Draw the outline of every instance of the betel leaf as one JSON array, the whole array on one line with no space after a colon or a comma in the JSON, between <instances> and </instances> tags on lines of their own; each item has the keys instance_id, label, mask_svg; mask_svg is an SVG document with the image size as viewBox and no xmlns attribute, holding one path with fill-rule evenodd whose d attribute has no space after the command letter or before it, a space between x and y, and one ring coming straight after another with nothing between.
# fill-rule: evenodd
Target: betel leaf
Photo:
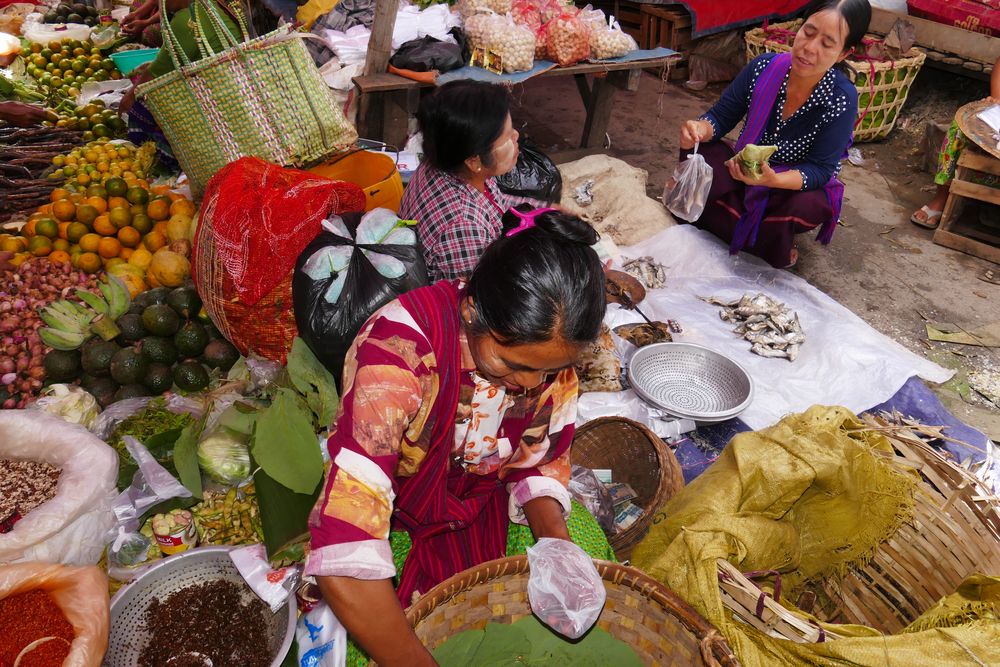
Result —
<instances>
[{"instance_id":1,"label":"betel leaf","mask_svg":"<svg viewBox=\"0 0 1000 667\"><path fill-rule=\"evenodd\" d=\"M442 644L433 650L432 654L437 664L443 667L463 667L474 665L473 659L484 640L486 633L482 630L469 630L454 635Z\"/></svg>"},{"instance_id":2,"label":"betel leaf","mask_svg":"<svg viewBox=\"0 0 1000 667\"><path fill-rule=\"evenodd\" d=\"M216 423L217 426L227 428L238 433L248 436L252 435L255 422L261 411L258 407L242 401L236 401L221 413Z\"/></svg>"},{"instance_id":3,"label":"betel leaf","mask_svg":"<svg viewBox=\"0 0 1000 667\"><path fill-rule=\"evenodd\" d=\"M316 418L320 429L327 429L331 424L339 405L339 397L333 375L320 363L304 341L296 336L287 359L287 370L292 384L303 396Z\"/></svg>"},{"instance_id":4,"label":"betel leaf","mask_svg":"<svg viewBox=\"0 0 1000 667\"><path fill-rule=\"evenodd\" d=\"M183 429L174 446L173 459L181 483L197 498L202 498L202 491L201 474L198 462L197 451L197 443L204 426L204 419L188 425Z\"/></svg>"},{"instance_id":5,"label":"betel leaf","mask_svg":"<svg viewBox=\"0 0 1000 667\"><path fill-rule=\"evenodd\" d=\"M252 466L255 470L254 481L264 538L264 543L269 559L273 557L290 542L308 531L308 518L322 487L321 483L316 486L312 493L304 494L295 493L272 478L252 459Z\"/></svg>"},{"instance_id":6,"label":"betel leaf","mask_svg":"<svg viewBox=\"0 0 1000 667\"><path fill-rule=\"evenodd\" d=\"M316 487L323 475L323 461L310 412L301 398L291 389L280 387L271 405L262 411L257 419L253 437L251 441L251 451L254 458L269 476L292 491L303 494L311 493Z\"/></svg>"}]
</instances>

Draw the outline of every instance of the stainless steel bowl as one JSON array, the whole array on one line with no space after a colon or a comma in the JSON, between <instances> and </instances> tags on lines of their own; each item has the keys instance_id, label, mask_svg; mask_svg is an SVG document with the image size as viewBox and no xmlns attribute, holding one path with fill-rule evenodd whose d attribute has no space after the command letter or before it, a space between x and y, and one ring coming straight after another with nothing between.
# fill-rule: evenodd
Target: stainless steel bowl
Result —
<instances>
[{"instance_id":1,"label":"stainless steel bowl","mask_svg":"<svg viewBox=\"0 0 1000 667\"><path fill-rule=\"evenodd\" d=\"M643 399L673 416L704 422L724 421L740 414L751 402L753 395L753 383L748 373L738 364L727 357L706 347L689 343L672 342L649 345L638 350L632 357L628 371L628 379L635 392Z\"/></svg>"},{"instance_id":2,"label":"stainless steel bowl","mask_svg":"<svg viewBox=\"0 0 1000 667\"><path fill-rule=\"evenodd\" d=\"M136 579L118 591L111 601L110 634L108 649L103 662L104 667L135 667L142 648L147 644L148 634L145 622L146 611L154 598L162 598L188 586L220 579L234 582L244 587L245 600L256 595L244 581L228 554L234 547L217 546L196 548L164 559L153 565ZM279 667L288 651L294 638L297 616L295 597L291 595L288 604L274 614L266 613L266 622L273 667Z\"/></svg>"}]
</instances>

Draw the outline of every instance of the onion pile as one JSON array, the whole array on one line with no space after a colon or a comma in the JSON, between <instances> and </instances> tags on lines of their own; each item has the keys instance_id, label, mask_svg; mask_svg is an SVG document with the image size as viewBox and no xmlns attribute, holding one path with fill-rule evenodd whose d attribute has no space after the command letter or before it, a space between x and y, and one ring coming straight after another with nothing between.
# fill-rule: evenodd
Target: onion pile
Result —
<instances>
[{"instance_id":1,"label":"onion pile","mask_svg":"<svg viewBox=\"0 0 1000 667\"><path fill-rule=\"evenodd\" d=\"M43 362L47 350L36 331L44 325L38 314L41 308L56 300L70 297L77 288L96 288L97 282L95 277L76 270L68 263L57 264L44 259L25 262L15 268L8 264L10 253L0 253L0 406L4 409L24 408L39 393L45 378Z\"/></svg>"},{"instance_id":2,"label":"onion pile","mask_svg":"<svg viewBox=\"0 0 1000 667\"><path fill-rule=\"evenodd\" d=\"M482 36L483 46L502 57L503 71L507 73L530 70L533 65L535 54L535 36L533 31L528 27L516 25L508 19L500 16L496 16L486 23Z\"/></svg>"},{"instance_id":3,"label":"onion pile","mask_svg":"<svg viewBox=\"0 0 1000 667\"><path fill-rule=\"evenodd\" d=\"M546 45L549 58L561 66L568 66L587 59L590 55L590 29L588 24L574 17L563 16L550 22L547 27L547 38Z\"/></svg>"},{"instance_id":4,"label":"onion pile","mask_svg":"<svg viewBox=\"0 0 1000 667\"><path fill-rule=\"evenodd\" d=\"M629 35L619 29L615 29L604 26L592 32L590 40L590 46L593 57L599 59L619 58L639 48L634 39Z\"/></svg>"}]
</instances>

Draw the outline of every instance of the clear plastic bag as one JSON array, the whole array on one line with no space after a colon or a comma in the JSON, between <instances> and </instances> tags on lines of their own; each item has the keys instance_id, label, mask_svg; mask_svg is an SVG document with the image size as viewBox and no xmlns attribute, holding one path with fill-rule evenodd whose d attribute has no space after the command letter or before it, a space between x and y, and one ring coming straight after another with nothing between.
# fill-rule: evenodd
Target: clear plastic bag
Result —
<instances>
[{"instance_id":1,"label":"clear plastic bag","mask_svg":"<svg viewBox=\"0 0 1000 667\"><path fill-rule=\"evenodd\" d=\"M485 12L476 14L467 18L464 25L470 46L474 48L484 47L484 35L488 27L490 21L497 16L491 12Z\"/></svg>"},{"instance_id":2,"label":"clear plastic bag","mask_svg":"<svg viewBox=\"0 0 1000 667\"><path fill-rule=\"evenodd\" d=\"M107 648L109 628L109 605L107 579L97 566L76 567L30 562L0 567L0 599L35 590L42 590L49 594L73 627L75 635L68 655L62 663L64 667L94 667L100 664ZM31 658L21 660L22 664L31 663Z\"/></svg>"},{"instance_id":3,"label":"clear plastic bag","mask_svg":"<svg viewBox=\"0 0 1000 667\"><path fill-rule=\"evenodd\" d=\"M587 632L599 618L606 599L606 590L602 579L589 555L578 546L566 540L551 538L540 538L535 545L527 549L529 568L528 598L533 613L550 628L571 639L577 639Z\"/></svg>"},{"instance_id":4,"label":"clear plastic bag","mask_svg":"<svg viewBox=\"0 0 1000 667\"><path fill-rule=\"evenodd\" d=\"M145 409L153 401L158 397L139 397L119 401L108 406L97 418L90 429L92 433L106 442L110 437L119 423ZM204 398L185 397L178 394L167 394L164 399L164 408L176 414L191 414L193 418L198 419L202 416L206 407Z\"/></svg>"},{"instance_id":5,"label":"clear plastic bag","mask_svg":"<svg viewBox=\"0 0 1000 667\"><path fill-rule=\"evenodd\" d=\"M699 219L706 205L713 179L712 169L698 152L697 143L690 155L675 168L671 179L667 181L663 194L663 203L671 213L688 222L693 222Z\"/></svg>"},{"instance_id":6,"label":"clear plastic bag","mask_svg":"<svg viewBox=\"0 0 1000 667\"><path fill-rule=\"evenodd\" d=\"M38 409L62 418L67 422L81 425L86 428L90 428L98 417L100 409L96 399L89 393L80 387L66 384L54 384L43 390L41 397L27 407L30 409Z\"/></svg>"},{"instance_id":7,"label":"clear plastic bag","mask_svg":"<svg viewBox=\"0 0 1000 667\"><path fill-rule=\"evenodd\" d=\"M41 461L62 469L55 497L35 508L15 524L12 531L0 535L0 563L27 561L57 562L75 565L89 565L98 562L105 544L105 535L114 522L109 510L114 497L119 460L113 449L83 428L41 411L17 410L2 410L0 414L0 458Z\"/></svg>"},{"instance_id":8,"label":"clear plastic bag","mask_svg":"<svg viewBox=\"0 0 1000 667\"><path fill-rule=\"evenodd\" d=\"M637 49L638 45L630 35L622 31L617 21L612 16L607 24L602 24L594 29L591 34L590 45L593 58L601 60L619 58Z\"/></svg>"},{"instance_id":9,"label":"clear plastic bag","mask_svg":"<svg viewBox=\"0 0 1000 667\"><path fill-rule=\"evenodd\" d=\"M534 32L529 27L517 25L510 16L496 16L486 23L482 38L484 47L501 57L505 73L531 70L534 61L536 41Z\"/></svg>"},{"instance_id":10,"label":"clear plastic bag","mask_svg":"<svg viewBox=\"0 0 1000 667\"><path fill-rule=\"evenodd\" d=\"M575 16L564 15L550 22L546 30L546 45L548 57L561 66L569 66L590 58L590 28L588 24Z\"/></svg>"},{"instance_id":11,"label":"clear plastic bag","mask_svg":"<svg viewBox=\"0 0 1000 667\"><path fill-rule=\"evenodd\" d=\"M581 503L595 518L605 534L610 535L614 532L614 506L610 494L591 469L574 464L571 468L571 476L567 487L574 499Z\"/></svg>"}]
</instances>

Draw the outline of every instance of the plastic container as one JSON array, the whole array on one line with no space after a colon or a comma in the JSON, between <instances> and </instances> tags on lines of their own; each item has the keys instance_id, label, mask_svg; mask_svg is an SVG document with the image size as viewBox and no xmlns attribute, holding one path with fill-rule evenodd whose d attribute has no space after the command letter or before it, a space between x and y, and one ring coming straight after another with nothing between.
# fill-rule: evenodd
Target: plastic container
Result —
<instances>
[{"instance_id":1,"label":"plastic container","mask_svg":"<svg viewBox=\"0 0 1000 667\"><path fill-rule=\"evenodd\" d=\"M321 164L308 170L313 173L326 178L345 181L356 184L364 191L366 199L366 212L377 208L386 208L394 212L398 212L403 193L403 183L394 158L389 153L377 151L361 150L336 158L332 161Z\"/></svg>"},{"instance_id":2,"label":"plastic container","mask_svg":"<svg viewBox=\"0 0 1000 667\"><path fill-rule=\"evenodd\" d=\"M153 61L157 56L159 52L159 48L147 48L113 53L110 57L123 76L127 76L137 68L144 64Z\"/></svg>"}]
</instances>

